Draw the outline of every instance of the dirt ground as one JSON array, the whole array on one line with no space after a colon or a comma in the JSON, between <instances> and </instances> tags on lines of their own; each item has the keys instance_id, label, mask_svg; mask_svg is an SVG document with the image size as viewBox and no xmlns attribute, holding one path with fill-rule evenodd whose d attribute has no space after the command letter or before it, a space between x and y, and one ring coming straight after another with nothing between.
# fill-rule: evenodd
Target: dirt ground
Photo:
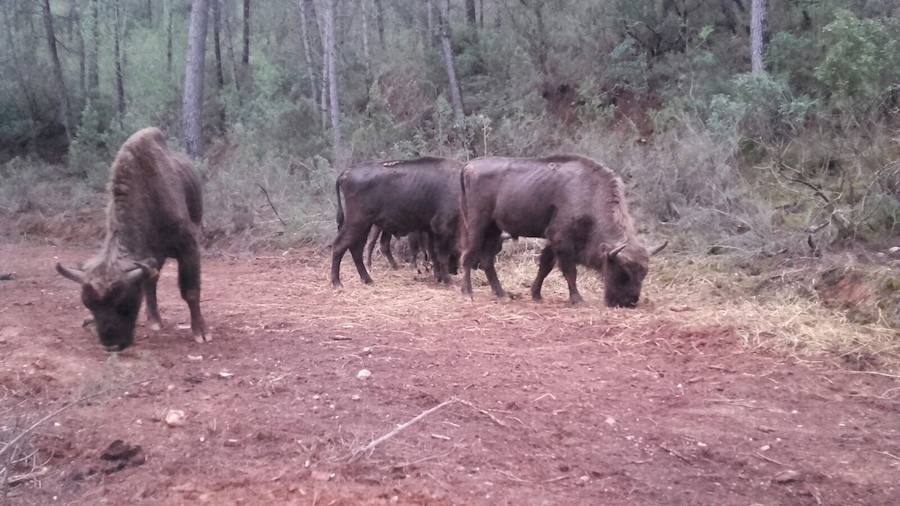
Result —
<instances>
[{"instance_id":1,"label":"dirt ground","mask_svg":"<svg viewBox=\"0 0 900 506\"><path fill-rule=\"evenodd\" d=\"M568 307L558 272L551 275L543 304L526 299L494 301L482 282L472 301L409 270L389 271L377 259L373 286L361 286L348 258L343 270L345 290L333 291L327 282L327 260L322 254L301 250L235 258L207 257L204 266L203 308L215 340L202 346L193 342L171 264L163 271L159 300L166 327L157 333L141 324L136 345L119 355L107 354L80 325L87 315L74 285L54 273L53 263L82 261L91 252L46 246L0 245L0 271L16 271L17 279L0 283L0 440L7 441L43 416L84 395L94 396L46 421L17 445L10 474L19 482L6 491L13 504L348 504L895 505L900 504L900 382L895 377L845 369L831 358L801 359L747 347L739 325L700 317L697 300L685 301L675 289L662 292L652 278L638 310L604 309L596 280L583 281L584 306ZM363 446L435 406L442 406L365 452ZM523 281L500 272L510 291L527 295ZM185 412L179 425L165 423L171 409ZM361 368L371 371L369 379L357 379Z\"/></svg>"}]
</instances>

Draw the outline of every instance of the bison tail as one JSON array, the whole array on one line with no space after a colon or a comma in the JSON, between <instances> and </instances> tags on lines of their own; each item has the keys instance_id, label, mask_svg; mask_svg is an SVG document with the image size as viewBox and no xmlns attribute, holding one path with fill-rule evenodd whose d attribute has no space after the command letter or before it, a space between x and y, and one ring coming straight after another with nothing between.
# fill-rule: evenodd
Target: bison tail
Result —
<instances>
[{"instance_id":1,"label":"bison tail","mask_svg":"<svg viewBox=\"0 0 900 506\"><path fill-rule=\"evenodd\" d=\"M337 212L336 219L339 231L343 225L345 217L341 201L340 186L341 178L339 177L336 182L335 186L337 202Z\"/></svg>"},{"instance_id":2,"label":"bison tail","mask_svg":"<svg viewBox=\"0 0 900 506\"><path fill-rule=\"evenodd\" d=\"M468 227L467 218L467 203L465 178L466 168L469 166L467 165L460 170L460 202L461 220L465 231Z\"/></svg>"}]
</instances>

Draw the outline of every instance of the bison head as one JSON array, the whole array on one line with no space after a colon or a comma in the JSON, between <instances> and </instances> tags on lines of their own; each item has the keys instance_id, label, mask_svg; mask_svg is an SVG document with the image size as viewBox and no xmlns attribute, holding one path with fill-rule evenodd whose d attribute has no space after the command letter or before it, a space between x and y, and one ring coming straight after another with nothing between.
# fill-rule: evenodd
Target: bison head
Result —
<instances>
[{"instance_id":1,"label":"bison head","mask_svg":"<svg viewBox=\"0 0 900 506\"><path fill-rule=\"evenodd\" d=\"M134 338L134 330L143 295L142 282L149 277L158 275L156 268L149 263L139 262L128 262L124 268L102 264L84 269L68 268L58 263L56 269L59 274L80 284L82 289L81 298L83 303L91 312L100 342L106 351L121 351L133 344Z\"/></svg>"},{"instance_id":2,"label":"bison head","mask_svg":"<svg viewBox=\"0 0 900 506\"><path fill-rule=\"evenodd\" d=\"M666 246L667 242L648 252L642 245L626 242L605 253L602 269L605 281L605 298L607 306L632 308L636 306L639 300L643 282L648 271L649 257L659 252Z\"/></svg>"}]
</instances>

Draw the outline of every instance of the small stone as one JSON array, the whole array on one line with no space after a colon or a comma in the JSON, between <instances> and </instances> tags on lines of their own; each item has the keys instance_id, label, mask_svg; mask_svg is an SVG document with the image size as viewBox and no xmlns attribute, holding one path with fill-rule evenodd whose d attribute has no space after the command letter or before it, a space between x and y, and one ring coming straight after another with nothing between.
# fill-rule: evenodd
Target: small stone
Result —
<instances>
[{"instance_id":1,"label":"small stone","mask_svg":"<svg viewBox=\"0 0 900 506\"><path fill-rule=\"evenodd\" d=\"M359 401L361 398L362 397L358 394L355 394L351 395L351 400L355 401Z\"/></svg>"},{"instance_id":2,"label":"small stone","mask_svg":"<svg viewBox=\"0 0 900 506\"><path fill-rule=\"evenodd\" d=\"M184 411L180 410L171 409L166 412L165 418L165 423L171 427L177 427L185 425L186 421L185 420L186 416Z\"/></svg>"},{"instance_id":3,"label":"small stone","mask_svg":"<svg viewBox=\"0 0 900 506\"><path fill-rule=\"evenodd\" d=\"M239 440L235 439L226 439L224 443L225 448L226 447L235 447L239 446Z\"/></svg>"},{"instance_id":4,"label":"small stone","mask_svg":"<svg viewBox=\"0 0 900 506\"><path fill-rule=\"evenodd\" d=\"M605 423L608 425L613 426L616 424L616 420L613 417L607 416L605 420Z\"/></svg>"},{"instance_id":5,"label":"small stone","mask_svg":"<svg viewBox=\"0 0 900 506\"><path fill-rule=\"evenodd\" d=\"M888 253L893 256L900 256L900 247L896 246L888 249Z\"/></svg>"},{"instance_id":6,"label":"small stone","mask_svg":"<svg viewBox=\"0 0 900 506\"><path fill-rule=\"evenodd\" d=\"M767 451L772 447L769 445L764 445L760 447L759 450L763 452Z\"/></svg>"},{"instance_id":7,"label":"small stone","mask_svg":"<svg viewBox=\"0 0 900 506\"><path fill-rule=\"evenodd\" d=\"M317 481L329 481L334 477L334 473L330 473L325 471L315 470L310 474L312 478Z\"/></svg>"},{"instance_id":8,"label":"small stone","mask_svg":"<svg viewBox=\"0 0 900 506\"><path fill-rule=\"evenodd\" d=\"M373 374L367 369L361 369L357 374L356 376L358 379L365 380L371 376Z\"/></svg>"},{"instance_id":9,"label":"small stone","mask_svg":"<svg viewBox=\"0 0 900 506\"><path fill-rule=\"evenodd\" d=\"M312 397L313 400L318 400L322 397L318 394L314 394Z\"/></svg>"},{"instance_id":10,"label":"small stone","mask_svg":"<svg viewBox=\"0 0 900 506\"><path fill-rule=\"evenodd\" d=\"M773 479L774 483L785 484L790 483L798 481L800 477L800 473L794 470L785 470L775 475Z\"/></svg>"},{"instance_id":11,"label":"small stone","mask_svg":"<svg viewBox=\"0 0 900 506\"><path fill-rule=\"evenodd\" d=\"M187 359L190 361L194 362L198 362L203 360L203 356L201 355L187 355Z\"/></svg>"},{"instance_id":12,"label":"small stone","mask_svg":"<svg viewBox=\"0 0 900 506\"><path fill-rule=\"evenodd\" d=\"M229 372L225 371L220 371L219 374L220 377L225 379L230 378L234 376L234 373Z\"/></svg>"},{"instance_id":13,"label":"small stone","mask_svg":"<svg viewBox=\"0 0 900 506\"><path fill-rule=\"evenodd\" d=\"M369 346L362 348L362 352L367 354L371 354L371 347L367 347Z\"/></svg>"}]
</instances>

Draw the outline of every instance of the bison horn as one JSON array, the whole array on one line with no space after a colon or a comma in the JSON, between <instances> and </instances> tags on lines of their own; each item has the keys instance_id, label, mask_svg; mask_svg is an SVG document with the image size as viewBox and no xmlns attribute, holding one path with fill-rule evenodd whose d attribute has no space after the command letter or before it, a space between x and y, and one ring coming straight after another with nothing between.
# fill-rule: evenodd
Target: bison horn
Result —
<instances>
[{"instance_id":1,"label":"bison horn","mask_svg":"<svg viewBox=\"0 0 900 506\"><path fill-rule=\"evenodd\" d=\"M132 282L144 279L151 279L159 275L159 271L154 267L143 262L134 262L136 267L126 271L125 280L127 282Z\"/></svg>"},{"instance_id":2,"label":"bison horn","mask_svg":"<svg viewBox=\"0 0 900 506\"><path fill-rule=\"evenodd\" d=\"M667 246L668 242L667 240L660 245L652 249L649 254L652 256L660 252Z\"/></svg>"},{"instance_id":3,"label":"bison horn","mask_svg":"<svg viewBox=\"0 0 900 506\"><path fill-rule=\"evenodd\" d=\"M627 243L623 243L616 247L608 253L608 257L610 260L615 259L618 254L627 246Z\"/></svg>"},{"instance_id":4,"label":"bison horn","mask_svg":"<svg viewBox=\"0 0 900 506\"><path fill-rule=\"evenodd\" d=\"M86 283L86 276L83 270L76 269L72 268L68 268L59 263L56 264L56 269L59 274L68 279L76 282L82 285Z\"/></svg>"}]
</instances>

